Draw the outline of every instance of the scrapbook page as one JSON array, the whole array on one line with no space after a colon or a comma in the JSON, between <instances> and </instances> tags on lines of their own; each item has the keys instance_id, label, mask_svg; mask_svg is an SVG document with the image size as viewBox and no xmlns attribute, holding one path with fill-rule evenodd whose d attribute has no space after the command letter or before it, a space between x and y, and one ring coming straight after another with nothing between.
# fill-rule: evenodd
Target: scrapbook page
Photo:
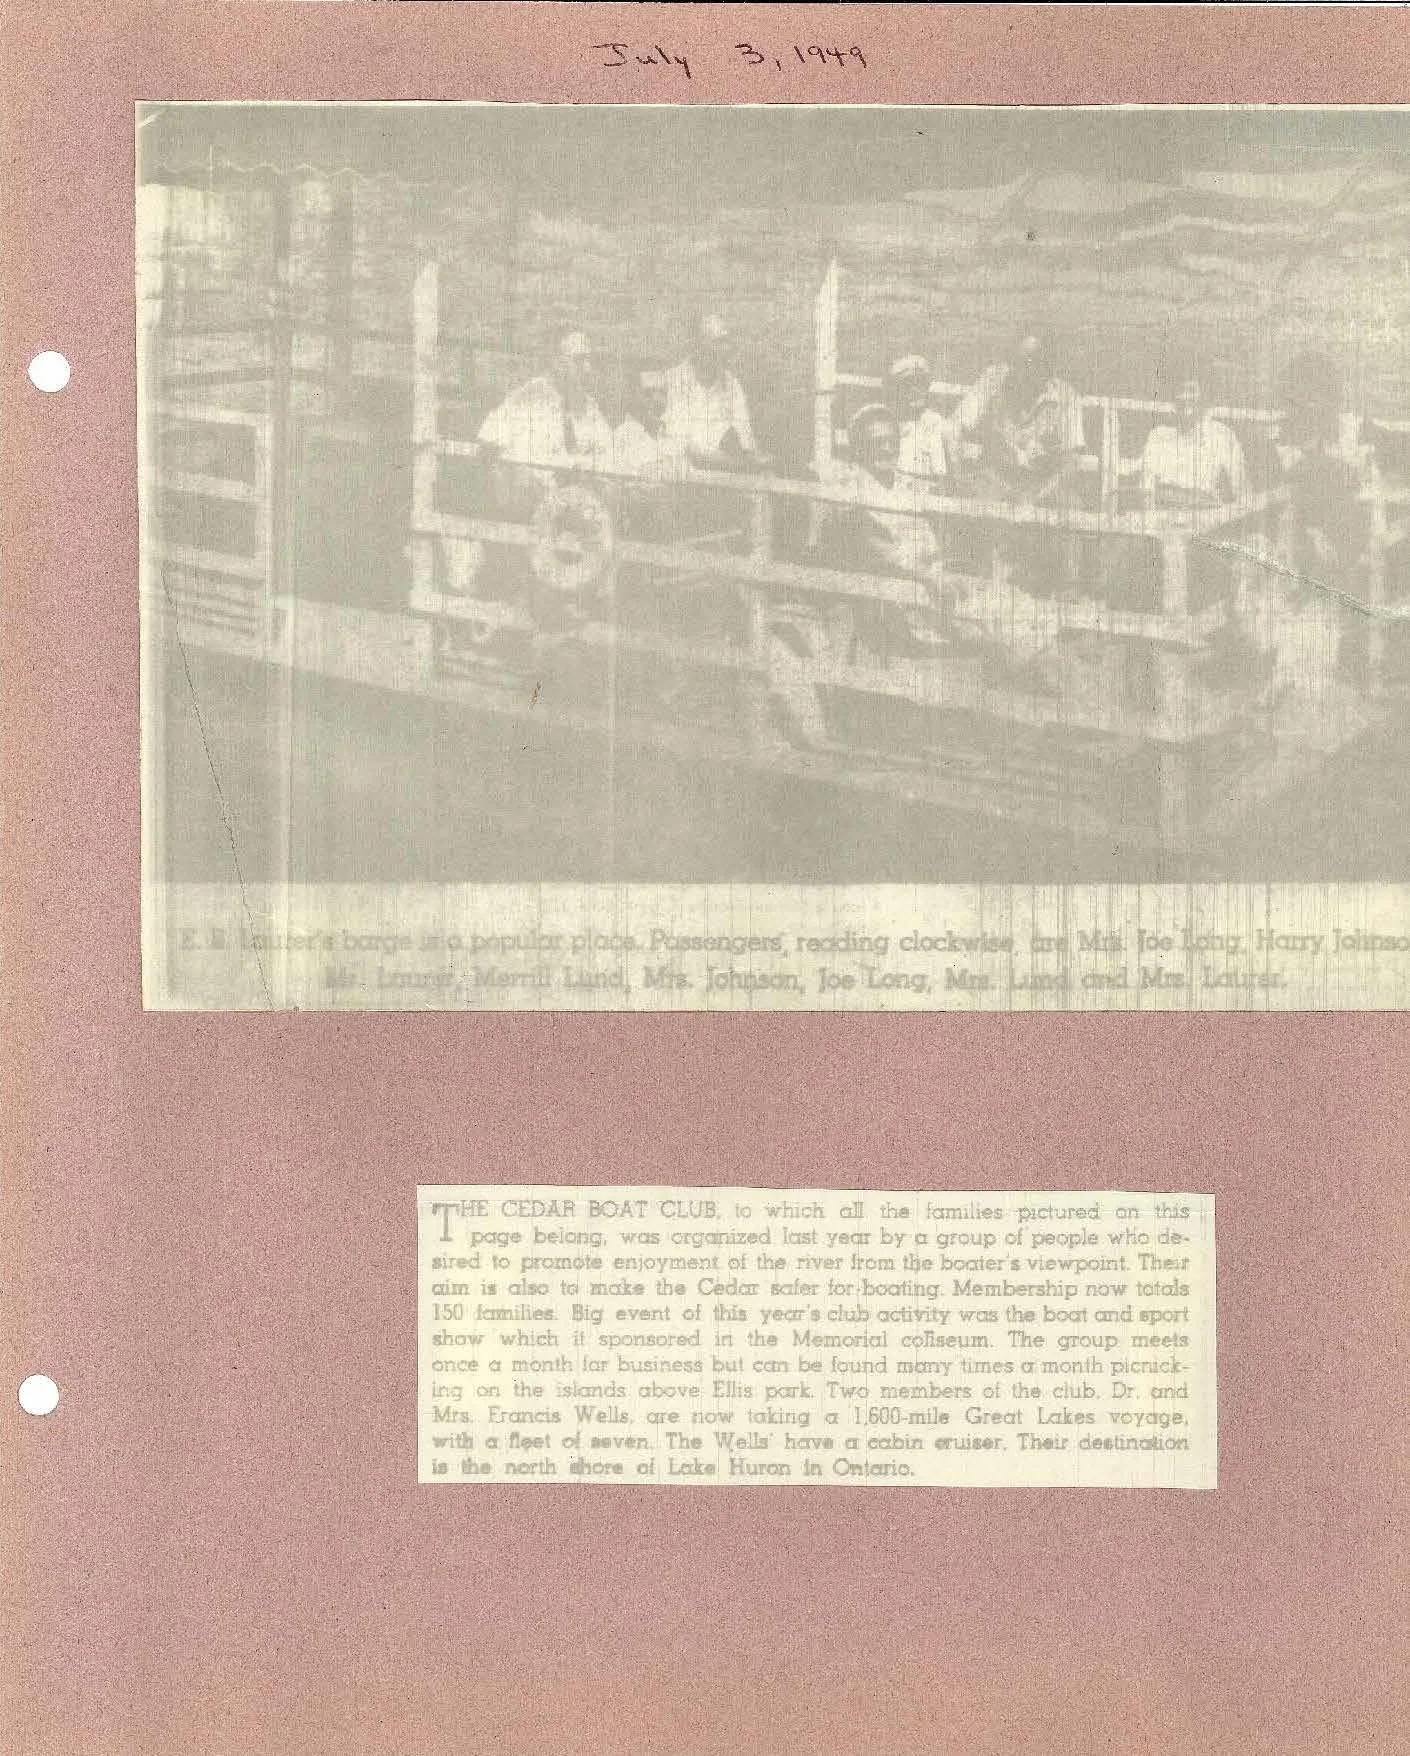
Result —
<instances>
[{"instance_id":1,"label":"scrapbook page","mask_svg":"<svg viewBox=\"0 0 1410 1756\"><path fill-rule=\"evenodd\" d=\"M1404 1005L1410 950L1406 809L1410 405L1405 374L1410 139L1404 110L1252 105L1003 107L831 104L143 104L137 115L138 347L143 499L144 983L149 1005L182 1009L1386 1009ZM832 98L870 97L866 48L807 45L788 68ZM628 44L589 46L588 67L620 73ZM770 58L745 40L724 47L742 76ZM684 69L658 44L649 68L685 84Z\"/></svg>"},{"instance_id":2,"label":"scrapbook page","mask_svg":"<svg viewBox=\"0 0 1410 1756\"><path fill-rule=\"evenodd\" d=\"M581 5L10 2L0 57L1 349L0 838L0 1492L8 1613L0 1621L0 1743L18 1756L1098 1756L1390 1755L1403 1746L1407 1052L1410 402L1405 14L1392 8Z\"/></svg>"}]
</instances>

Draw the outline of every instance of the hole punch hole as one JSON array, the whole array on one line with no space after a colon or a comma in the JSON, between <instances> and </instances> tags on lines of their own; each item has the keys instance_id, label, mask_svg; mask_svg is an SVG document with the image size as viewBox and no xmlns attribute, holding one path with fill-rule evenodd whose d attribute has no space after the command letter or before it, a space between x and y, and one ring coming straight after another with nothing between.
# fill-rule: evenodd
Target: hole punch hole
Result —
<instances>
[{"instance_id":1,"label":"hole punch hole","mask_svg":"<svg viewBox=\"0 0 1410 1756\"><path fill-rule=\"evenodd\" d=\"M36 355L29 363L28 376L35 387L44 393L56 393L64 389L70 381L71 369L65 356L55 351L45 351Z\"/></svg>"},{"instance_id":2,"label":"hole punch hole","mask_svg":"<svg viewBox=\"0 0 1410 1756\"><path fill-rule=\"evenodd\" d=\"M56 1383L46 1375L36 1373L26 1378L19 1387L18 1398L21 1408L28 1414L39 1417L50 1415L57 1407L60 1397L59 1389Z\"/></svg>"}]
</instances>

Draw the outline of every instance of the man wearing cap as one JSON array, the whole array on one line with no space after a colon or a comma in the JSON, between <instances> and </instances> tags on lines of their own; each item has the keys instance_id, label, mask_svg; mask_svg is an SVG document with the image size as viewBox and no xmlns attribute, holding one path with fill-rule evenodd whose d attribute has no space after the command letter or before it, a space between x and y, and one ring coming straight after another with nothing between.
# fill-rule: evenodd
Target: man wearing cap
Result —
<instances>
[{"instance_id":1,"label":"man wearing cap","mask_svg":"<svg viewBox=\"0 0 1410 1756\"><path fill-rule=\"evenodd\" d=\"M551 372L534 378L512 391L482 424L477 438L507 463L531 466L561 466L577 462L590 465L607 461L612 449L612 430L591 394L593 369L590 343L581 331L571 331L561 338Z\"/></svg>"},{"instance_id":2,"label":"man wearing cap","mask_svg":"<svg viewBox=\"0 0 1410 1756\"><path fill-rule=\"evenodd\" d=\"M947 449L950 439L950 425L929 403L931 368L921 355L907 355L892 363L887 378L889 402L898 424L897 473L902 477L924 483L938 483L948 474Z\"/></svg>"},{"instance_id":3,"label":"man wearing cap","mask_svg":"<svg viewBox=\"0 0 1410 1756\"><path fill-rule=\"evenodd\" d=\"M848 457L831 459L822 473L825 484L845 497L821 504L822 520L815 546L818 558L831 569L905 575L923 582L914 611L886 600L775 602L769 626L768 686L775 706L783 709L794 739L812 747L829 741L825 696L829 679L856 661L860 647L883 661L916 657L930 648L919 632L938 593L938 546L932 526L910 508L921 490L897 476L899 425L893 409L878 402L859 409L848 425Z\"/></svg>"},{"instance_id":4,"label":"man wearing cap","mask_svg":"<svg viewBox=\"0 0 1410 1756\"><path fill-rule=\"evenodd\" d=\"M678 448L693 465L706 468L745 468L759 461L746 398L729 365L730 337L727 325L719 315L707 314L697 322L689 355L665 375L666 404L661 427L663 445Z\"/></svg>"},{"instance_id":5,"label":"man wearing cap","mask_svg":"<svg viewBox=\"0 0 1410 1756\"><path fill-rule=\"evenodd\" d=\"M828 485L843 490L856 504L829 506L822 533L831 564L929 578L940 560L935 527L923 510L925 485L916 472L904 473L901 467L902 430L892 407L872 403L857 411L849 425L849 459L835 459L827 473Z\"/></svg>"}]
</instances>

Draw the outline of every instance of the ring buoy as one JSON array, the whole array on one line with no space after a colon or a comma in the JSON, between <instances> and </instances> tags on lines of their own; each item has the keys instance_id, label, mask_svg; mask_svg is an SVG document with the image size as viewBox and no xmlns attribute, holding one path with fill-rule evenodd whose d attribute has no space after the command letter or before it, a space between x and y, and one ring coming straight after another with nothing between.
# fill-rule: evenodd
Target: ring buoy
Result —
<instances>
[{"instance_id":1,"label":"ring buoy","mask_svg":"<svg viewBox=\"0 0 1410 1756\"><path fill-rule=\"evenodd\" d=\"M610 513L600 499L584 486L573 484L551 488L533 514L529 560L532 573L541 583L567 595L596 584L605 574L612 554L614 534Z\"/></svg>"}]
</instances>

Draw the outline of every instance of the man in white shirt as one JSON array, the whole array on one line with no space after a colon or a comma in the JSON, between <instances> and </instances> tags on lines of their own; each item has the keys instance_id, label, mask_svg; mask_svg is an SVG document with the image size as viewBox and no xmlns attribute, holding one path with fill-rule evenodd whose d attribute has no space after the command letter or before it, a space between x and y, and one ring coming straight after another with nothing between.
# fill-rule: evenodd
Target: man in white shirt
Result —
<instances>
[{"instance_id":1,"label":"man in white shirt","mask_svg":"<svg viewBox=\"0 0 1410 1756\"><path fill-rule=\"evenodd\" d=\"M902 431L892 409L873 403L856 412L849 427L849 459L834 459L826 473L827 486L844 491L855 504L826 506L821 545L830 564L938 581L939 545L935 526L924 510L925 482L901 470Z\"/></svg>"},{"instance_id":2,"label":"man in white shirt","mask_svg":"<svg viewBox=\"0 0 1410 1756\"><path fill-rule=\"evenodd\" d=\"M924 510L924 486L898 474L899 425L891 407L871 403L855 413L848 429L848 457L829 459L822 472L824 483L846 498L820 503L821 524L814 550L815 559L838 571L900 575L916 581L915 601L911 607L883 599L776 601L769 622L768 688L775 704L784 709L794 739L815 747L829 740L825 694L830 682L868 654L873 662L930 657L942 643L939 616L941 557L936 531Z\"/></svg>"},{"instance_id":3,"label":"man in white shirt","mask_svg":"<svg viewBox=\"0 0 1410 1756\"><path fill-rule=\"evenodd\" d=\"M679 480L684 472L684 448L664 434L663 425L666 403L666 374L659 370L647 369L638 373L627 394L625 414L613 434L612 463L614 468L649 478Z\"/></svg>"},{"instance_id":4,"label":"man in white shirt","mask_svg":"<svg viewBox=\"0 0 1410 1756\"><path fill-rule=\"evenodd\" d=\"M948 473L947 448L950 441L950 424L928 403L932 376L929 363L920 355L908 355L893 362L887 379L889 400L898 422L897 474L905 478L932 485L937 492Z\"/></svg>"},{"instance_id":5,"label":"man in white shirt","mask_svg":"<svg viewBox=\"0 0 1410 1756\"><path fill-rule=\"evenodd\" d=\"M1148 509L1193 511L1243 500L1248 491L1248 473L1243 452L1234 431L1205 412L1199 382L1192 378L1182 383L1176 398L1176 424L1157 426L1148 436L1140 462L1142 486Z\"/></svg>"},{"instance_id":6,"label":"man in white shirt","mask_svg":"<svg viewBox=\"0 0 1410 1756\"><path fill-rule=\"evenodd\" d=\"M485 420L478 433L479 442L508 463L534 467L562 467L577 463L590 466L610 460L613 431L592 396L593 366L591 347L585 334L574 330L561 338L552 370L515 388Z\"/></svg>"},{"instance_id":7,"label":"man in white shirt","mask_svg":"<svg viewBox=\"0 0 1410 1756\"><path fill-rule=\"evenodd\" d=\"M747 401L729 363L730 337L727 325L719 315L707 314L698 321L688 357L665 374L666 403L660 432L665 449L678 448L694 466L706 468L750 468L759 462Z\"/></svg>"}]
</instances>

